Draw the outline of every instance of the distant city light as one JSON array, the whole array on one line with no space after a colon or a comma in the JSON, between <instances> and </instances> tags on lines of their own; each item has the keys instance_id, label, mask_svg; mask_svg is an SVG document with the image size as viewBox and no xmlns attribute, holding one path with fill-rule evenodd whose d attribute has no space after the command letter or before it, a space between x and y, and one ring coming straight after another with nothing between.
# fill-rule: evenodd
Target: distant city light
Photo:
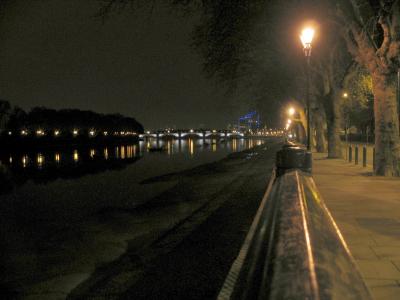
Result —
<instances>
[{"instance_id":1,"label":"distant city light","mask_svg":"<svg viewBox=\"0 0 400 300\"><path fill-rule=\"evenodd\" d=\"M45 134L43 130L40 129L36 131L36 134L39 136L43 136Z\"/></svg>"},{"instance_id":2,"label":"distant city light","mask_svg":"<svg viewBox=\"0 0 400 300\"><path fill-rule=\"evenodd\" d=\"M107 136L109 134L107 133L109 132L105 131L103 132L104 136Z\"/></svg>"},{"instance_id":3,"label":"distant city light","mask_svg":"<svg viewBox=\"0 0 400 300\"><path fill-rule=\"evenodd\" d=\"M78 135L78 130L76 129L73 130L73 135L76 136Z\"/></svg>"},{"instance_id":4,"label":"distant city light","mask_svg":"<svg viewBox=\"0 0 400 300\"><path fill-rule=\"evenodd\" d=\"M95 135L95 131L93 130L92 130L89 132L90 136L94 136Z\"/></svg>"},{"instance_id":5,"label":"distant city light","mask_svg":"<svg viewBox=\"0 0 400 300\"><path fill-rule=\"evenodd\" d=\"M60 132L59 130L55 130L54 133L55 136L59 136Z\"/></svg>"},{"instance_id":6,"label":"distant city light","mask_svg":"<svg viewBox=\"0 0 400 300\"><path fill-rule=\"evenodd\" d=\"M10 132L9 130L8 135L10 135L11 137L12 133L11 130Z\"/></svg>"}]
</instances>

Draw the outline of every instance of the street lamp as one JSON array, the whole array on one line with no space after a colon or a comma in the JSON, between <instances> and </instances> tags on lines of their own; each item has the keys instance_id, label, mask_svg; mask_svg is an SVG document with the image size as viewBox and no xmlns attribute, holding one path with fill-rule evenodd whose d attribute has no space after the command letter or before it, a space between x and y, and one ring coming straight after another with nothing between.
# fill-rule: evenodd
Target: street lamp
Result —
<instances>
[{"instance_id":1,"label":"street lamp","mask_svg":"<svg viewBox=\"0 0 400 300\"><path fill-rule=\"evenodd\" d=\"M307 127L307 150L311 150L310 117L310 109L309 80L310 59L311 55L311 45L314 35L315 32L313 28L308 27L308 28L303 29L300 38L303 45L304 52L306 59L307 64L306 71L306 93Z\"/></svg>"},{"instance_id":2,"label":"street lamp","mask_svg":"<svg viewBox=\"0 0 400 300\"><path fill-rule=\"evenodd\" d=\"M288 114L289 116L293 116L295 113L295 109L292 107L291 106L288 110Z\"/></svg>"}]
</instances>

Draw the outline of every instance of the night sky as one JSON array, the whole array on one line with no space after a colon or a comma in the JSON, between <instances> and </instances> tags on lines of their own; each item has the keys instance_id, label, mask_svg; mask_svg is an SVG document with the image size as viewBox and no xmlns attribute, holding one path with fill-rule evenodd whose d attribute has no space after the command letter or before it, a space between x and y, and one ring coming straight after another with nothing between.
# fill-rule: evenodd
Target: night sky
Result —
<instances>
[{"instance_id":1,"label":"night sky","mask_svg":"<svg viewBox=\"0 0 400 300\"><path fill-rule=\"evenodd\" d=\"M188 19L176 16L162 7L156 8L151 18L147 13L141 15L128 11L114 15L104 24L94 16L98 9L98 2L94 0L39 0L35 1L17 0L6 6L0 24L0 97L27 110L34 106L45 106L53 108L76 108L93 110L98 112L111 113L117 112L137 118L147 128L156 128L174 125L179 128L200 126L225 128L228 123L236 119L237 115L249 109L244 98L225 95L223 88L217 87L214 81L205 79L202 73L201 58L190 46L190 36L195 16Z\"/></svg>"}]
</instances>

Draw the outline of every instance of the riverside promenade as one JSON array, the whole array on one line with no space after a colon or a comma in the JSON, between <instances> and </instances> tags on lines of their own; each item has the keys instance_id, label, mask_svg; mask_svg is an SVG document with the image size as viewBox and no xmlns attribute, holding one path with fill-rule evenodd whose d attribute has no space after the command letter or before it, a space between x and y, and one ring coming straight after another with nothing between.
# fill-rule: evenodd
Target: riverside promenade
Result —
<instances>
[{"instance_id":1,"label":"riverside promenade","mask_svg":"<svg viewBox=\"0 0 400 300\"><path fill-rule=\"evenodd\" d=\"M345 161L344 159L327 159L327 154L313 153L313 177L321 194L338 225L355 259L361 273L375 299L400 299L400 178L388 178L373 176L371 164L364 168Z\"/></svg>"}]
</instances>

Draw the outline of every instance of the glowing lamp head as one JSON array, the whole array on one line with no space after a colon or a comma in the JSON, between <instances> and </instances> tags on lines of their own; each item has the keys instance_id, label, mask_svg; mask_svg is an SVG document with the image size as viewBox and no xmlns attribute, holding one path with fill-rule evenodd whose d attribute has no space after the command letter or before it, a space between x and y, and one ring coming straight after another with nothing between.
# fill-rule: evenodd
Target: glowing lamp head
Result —
<instances>
[{"instance_id":1,"label":"glowing lamp head","mask_svg":"<svg viewBox=\"0 0 400 300\"><path fill-rule=\"evenodd\" d=\"M346 93L343 93L343 97L346 98L348 98L348 93L344 92Z\"/></svg>"},{"instance_id":2,"label":"glowing lamp head","mask_svg":"<svg viewBox=\"0 0 400 300\"><path fill-rule=\"evenodd\" d=\"M314 36L315 30L312 28L308 27L304 29L303 28L302 34L301 32L300 38L304 48L311 48L311 44Z\"/></svg>"},{"instance_id":3,"label":"glowing lamp head","mask_svg":"<svg viewBox=\"0 0 400 300\"><path fill-rule=\"evenodd\" d=\"M290 120L289 118L287 121L287 125L288 123L290 125L292 122L291 118Z\"/></svg>"},{"instance_id":4,"label":"glowing lamp head","mask_svg":"<svg viewBox=\"0 0 400 300\"><path fill-rule=\"evenodd\" d=\"M293 116L295 113L295 109L292 107L291 106L288 110L288 114L289 116Z\"/></svg>"}]
</instances>

